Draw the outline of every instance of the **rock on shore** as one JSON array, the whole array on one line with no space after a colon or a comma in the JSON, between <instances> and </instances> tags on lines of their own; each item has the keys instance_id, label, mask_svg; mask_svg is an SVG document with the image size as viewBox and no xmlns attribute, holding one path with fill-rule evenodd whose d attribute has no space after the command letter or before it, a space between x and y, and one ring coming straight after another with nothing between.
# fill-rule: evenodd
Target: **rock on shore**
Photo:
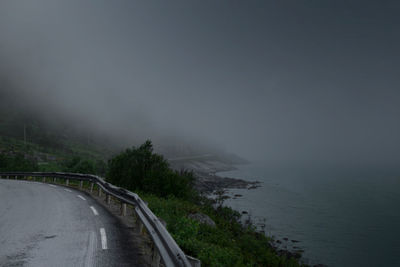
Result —
<instances>
[{"instance_id":1,"label":"rock on shore","mask_svg":"<svg viewBox=\"0 0 400 267\"><path fill-rule=\"evenodd\" d=\"M230 189L234 188L245 189L253 189L259 187L260 183L256 181L247 181L239 179L226 177L221 177L211 173L195 172L196 181L195 183L195 187L199 192L206 193L211 193L214 191L222 189Z\"/></svg>"}]
</instances>

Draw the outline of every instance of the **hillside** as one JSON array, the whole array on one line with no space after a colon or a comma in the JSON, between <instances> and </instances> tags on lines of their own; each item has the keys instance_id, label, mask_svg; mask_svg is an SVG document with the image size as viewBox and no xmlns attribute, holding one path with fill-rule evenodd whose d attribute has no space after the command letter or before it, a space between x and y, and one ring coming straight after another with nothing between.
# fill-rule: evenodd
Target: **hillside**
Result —
<instances>
[{"instance_id":1,"label":"hillside","mask_svg":"<svg viewBox=\"0 0 400 267\"><path fill-rule=\"evenodd\" d=\"M107 161L114 155L127 147L139 144L137 140L133 137L130 142L120 140L105 132L97 131L86 126L81 122L56 113L50 108L45 112L40 112L30 105L21 105L18 100L7 95L2 91L0 102L0 154L12 156L19 154L23 154L25 158L29 159L37 163L40 171L55 171L78 170L65 165L77 164L82 161L89 161L97 174L104 175ZM156 152L164 155L174 169L186 169L195 171L197 177L200 182L199 189L203 191L206 187L208 192L214 188L224 186L229 187L233 181L225 182L221 180L214 183L218 178L214 175L216 172L234 169L236 164L242 164L247 162L236 155L222 151L214 146L190 140L181 140L177 137L162 137L154 140ZM207 185L203 186L205 180Z\"/></svg>"}]
</instances>

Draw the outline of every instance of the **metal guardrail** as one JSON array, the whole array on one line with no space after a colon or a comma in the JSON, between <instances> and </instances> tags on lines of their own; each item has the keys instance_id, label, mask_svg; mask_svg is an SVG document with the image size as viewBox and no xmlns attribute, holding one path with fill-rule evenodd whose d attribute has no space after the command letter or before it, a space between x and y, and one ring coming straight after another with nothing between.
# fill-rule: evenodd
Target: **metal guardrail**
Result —
<instances>
[{"instance_id":1,"label":"metal guardrail","mask_svg":"<svg viewBox=\"0 0 400 267\"><path fill-rule=\"evenodd\" d=\"M134 210L138 223L138 227L141 233L144 227L154 243L154 249L152 257L152 266L159 266L161 260L165 266L176 266L189 267L193 266L200 267L201 265L199 260L185 255L166 229L158 217L154 215L152 211L147 206L145 202L136 194L123 188L118 187L107 182L99 176L84 174L53 172L0 172L0 178L14 179L30 177L42 177L44 183L47 178L53 178L54 183L59 178L65 180L65 185L69 185L70 180L80 181L79 188L82 189L84 181L90 182L90 191L93 191L94 185L98 185L98 193L100 197L103 190L107 197L107 203L109 204L111 195L121 202L121 215L126 216L126 204L134 205Z\"/></svg>"}]
</instances>

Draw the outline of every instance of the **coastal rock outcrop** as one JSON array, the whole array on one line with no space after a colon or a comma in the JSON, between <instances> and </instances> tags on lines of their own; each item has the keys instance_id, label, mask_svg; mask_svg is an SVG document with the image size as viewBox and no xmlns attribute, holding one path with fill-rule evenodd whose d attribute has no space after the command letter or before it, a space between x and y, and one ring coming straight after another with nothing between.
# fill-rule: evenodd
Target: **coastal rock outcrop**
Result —
<instances>
[{"instance_id":1,"label":"coastal rock outcrop","mask_svg":"<svg viewBox=\"0 0 400 267\"><path fill-rule=\"evenodd\" d=\"M199 223L208 225L215 228L216 226L215 222L208 216L202 213L194 213L196 214L192 214L188 215L189 218L193 220L198 221Z\"/></svg>"}]
</instances>

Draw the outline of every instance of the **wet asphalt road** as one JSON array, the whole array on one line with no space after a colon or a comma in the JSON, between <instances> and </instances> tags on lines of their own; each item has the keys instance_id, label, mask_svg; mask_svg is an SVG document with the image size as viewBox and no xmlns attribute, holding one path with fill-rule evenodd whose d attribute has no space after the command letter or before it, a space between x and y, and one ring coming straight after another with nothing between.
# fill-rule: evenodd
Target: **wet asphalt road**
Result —
<instances>
[{"instance_id":1,"label":"wet asphalt road","mask_svg":"<svg viewBox=\"0 0 400 267\"><path fill-rule=\"evenodd\" d=\"M119 221L87 194L83 192L65 187L27 181L0 180L0 266L100 266L141 266L140 261L133 243L129 240L126 228L121 225Z\"/></svg>"}]
</instances>

